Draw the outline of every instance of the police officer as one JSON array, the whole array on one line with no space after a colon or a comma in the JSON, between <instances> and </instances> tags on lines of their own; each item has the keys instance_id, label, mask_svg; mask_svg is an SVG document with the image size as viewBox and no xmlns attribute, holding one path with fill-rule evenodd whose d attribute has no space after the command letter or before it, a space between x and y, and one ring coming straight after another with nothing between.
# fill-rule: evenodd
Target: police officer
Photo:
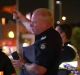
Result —
<instances>
[{"instance_id":1,"label":"police officer","mask_svg":"<svg viewBox=\"0 0 80 75\"><path fill-rule=\"evenodd\" d=\"M34 45L35 53L35 62L30 64L31 63L27 63L29 62L24 63L24 65L27 71L36 75L57 75L59 63L59 58L61 50L62 45L62 41L60 36L58 32L53 29L53 20L54 22L52 13L47 9L45 8L39 8L35 10L32 15L31 20L31 21L28 20L18 12L16 13L18 14L16 14L19 19L24 25L28 30L29 31L30 31L35 34L35 41Z\"/></svg>"}]
</instances>

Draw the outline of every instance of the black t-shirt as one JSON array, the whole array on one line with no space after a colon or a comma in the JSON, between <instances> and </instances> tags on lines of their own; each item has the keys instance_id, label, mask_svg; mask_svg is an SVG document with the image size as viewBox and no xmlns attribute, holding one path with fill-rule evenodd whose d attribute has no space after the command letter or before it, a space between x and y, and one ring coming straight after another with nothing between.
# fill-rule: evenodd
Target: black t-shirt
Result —
<instances>
[{"instance_id":1,"label":"black t-shirt","mask_svg":"<svg viewBox=\"0 0 80 75\"><path fill-rule=\"evenodd\" d=\"M6 54L0 51L0 71L3 71L4 73L4 75L12 75L10 74L15 73L15 70L11 62L11 61Z\"/></svg>"},{"instance_id":2,"label":"black t-shirt","mask_svg":"<svg viewBox=\"0 0 80 75\"><path fill-rule=\"evenodd\" d=\"M66 42L63 47L62 50L61 58L61 62L68 62L74 60L76 56L76 52L75 51L72 47L68 46L69 43L71 46L71 42Z\"/></svg>"},{"instance_id":3,"label":"black t-shirt","mask_svg":"<svg viewBox=\"0 0 80 75\"><path fill-rule=\"evenodd\" d=\"M47 73L44 75L57 75L58 68L59 64L59 57L61 52L62 42L60 35L57 33L59 32L57 32L52 28L49 29L41 34L37 36L36 35L35 49L35 63L39 65L43 66L47 68Z\"/></svg>"}]
</instances>

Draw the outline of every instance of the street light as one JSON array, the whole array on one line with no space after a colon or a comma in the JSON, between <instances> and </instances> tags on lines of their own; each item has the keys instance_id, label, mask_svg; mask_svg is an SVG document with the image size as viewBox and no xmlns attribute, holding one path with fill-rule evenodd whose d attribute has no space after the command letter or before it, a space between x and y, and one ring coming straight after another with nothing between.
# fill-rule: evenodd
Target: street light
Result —
<instances>
[{"instance_id":1,"label":"street light","mask_svg":"<svg viewBox=\"0 0 80 75\"><path fill-rule=\"evenodd\" d=\"M60 5L59 6L59 20L61 24L62 16L62 2L60 1L56 1L56 4Z\"/></svg>"},{"instance_id":2,"label":"street light","mask_svg":"<svg viewBox=\"0 0 80 75\"><path fill-rule=\"evenodd\" d=\"M61 1L56 1L56 4L60 4Z\"/></svg>"},{"instance_id":3,"label":"street light","mask_svg":"<svg viewBox=\"0 0 80 75\"><path fill-rule=\"evenodd\" d=\"M67 16L62 16L62 20L61 23L64 24L65 23L67 18L65 17Z\"/></svg>"},{"instance_id":4,"label":"street light","mask_svg":"<svg viewBox=\"0 0 80 75\"><path fill-rule=\"evenodd\" d=\"M64 16L62 16L62 20L65 21L66 19L66 17Z\"/></svg>"},{"instance_id":5,"label":"street light","mask_svg":"<svg viewBox=\"0 0 80 75\"><path fill-rule=\"evenodd\" d=\"M9 31L8 36L10 38L14 38L14 32L13 31Z\"/></svg>"}]
</instances>

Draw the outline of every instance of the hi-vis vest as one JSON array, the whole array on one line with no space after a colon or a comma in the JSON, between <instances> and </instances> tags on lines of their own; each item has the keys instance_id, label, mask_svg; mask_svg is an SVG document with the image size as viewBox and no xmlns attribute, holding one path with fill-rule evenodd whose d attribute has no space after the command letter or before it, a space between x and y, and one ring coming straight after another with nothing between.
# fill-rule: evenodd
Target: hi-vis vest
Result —
<instances>
[{"instance_id":1,"label":"hi-vis vest","mask_svg":"<svg viewBox=\"0 0 80 75\"><path fill-rule=\"evenodd\" d=\"M78 60L79 56L78 55L77 50L73 45L69 44L66 45L70 47L75 51L76 55L76 56L72 61L68 62L62 62L59 66L59 68L65 69L65 67L64 66L68 64L74 67L78 67Z\"/></svg>"}]
</instances>

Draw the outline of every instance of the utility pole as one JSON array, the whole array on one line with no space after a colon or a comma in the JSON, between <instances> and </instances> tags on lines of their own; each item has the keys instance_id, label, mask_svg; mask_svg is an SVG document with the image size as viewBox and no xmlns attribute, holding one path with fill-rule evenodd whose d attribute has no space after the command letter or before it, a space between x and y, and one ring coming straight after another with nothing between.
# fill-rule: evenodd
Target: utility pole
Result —
<instances>
[{"instance_id":1,"label":"utility pole","mask_svg":"<svg viewBox=\"0 0 80 75\"><path fill-rule=\"evenodd\" d=\"M54 8L55 4L55 0L49 0L49 8L52 12L54 16L54 10L55 12ZM53 15L53 19L54 21L54 17ZM54 25L54 23L52 24ZM53 26L53 27L54 27L55 26Z\"/></svg>"},{"instance_id":2,"label":"utility pole","mask_svg":"<svg viewBox=\"0 0 80 75\"><path fill-rule=\"evenodd\" d=\"M62 19L62 2L60 1L56 1L57 6L58 4L59 10L59 19L58 20L60 23L61 25Z\"/></svg>"}]
</instances>

